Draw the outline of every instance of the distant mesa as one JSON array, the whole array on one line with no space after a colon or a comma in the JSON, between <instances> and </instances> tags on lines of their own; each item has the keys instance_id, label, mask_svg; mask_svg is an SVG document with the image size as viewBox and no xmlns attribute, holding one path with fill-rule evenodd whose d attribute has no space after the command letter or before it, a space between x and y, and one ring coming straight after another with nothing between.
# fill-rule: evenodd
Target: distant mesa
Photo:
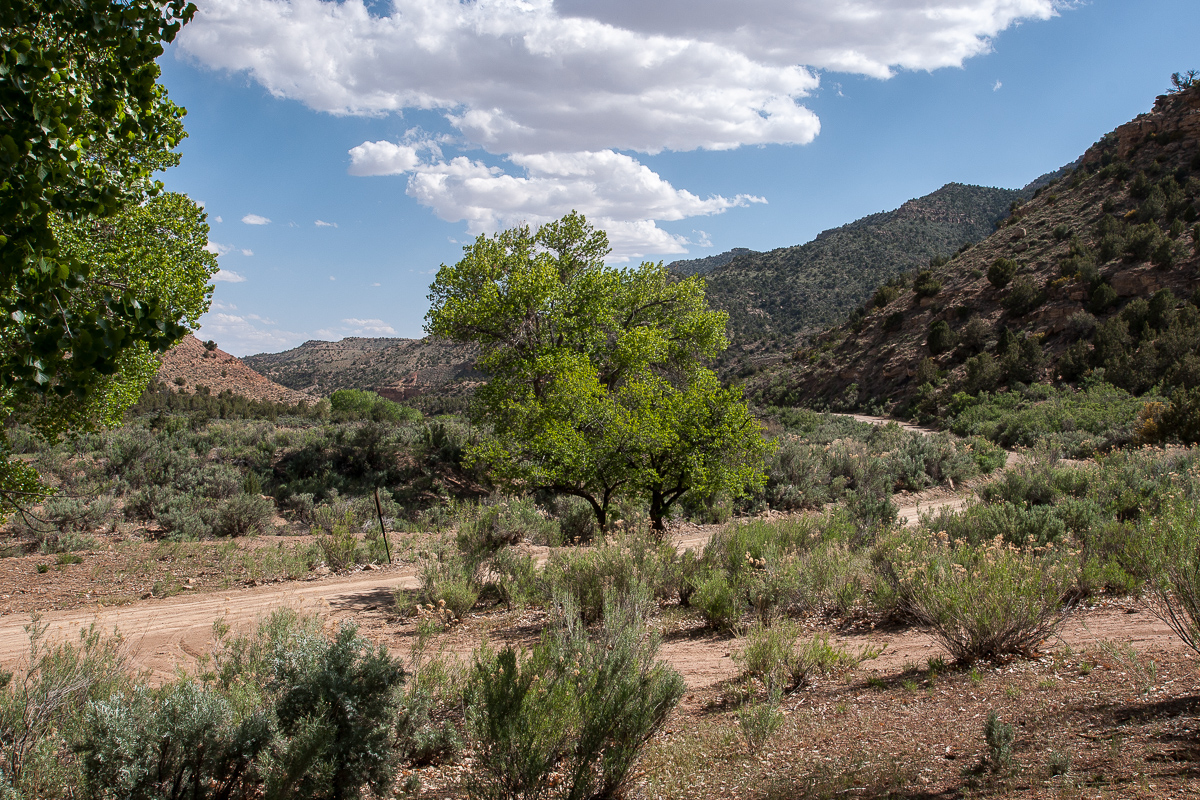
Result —
<instances>
[{"instance_id":1,"label":"distant mesa","mask_svg":"<svg viewBox=\"0 0 1200 800\"><path fill-rule=\"evenodd\" d=\"M472 347L429 337L421 339L348 337L337 342L312 340L282 353L262 353L244 357L246 363L273 381L313 397L325 397L340 389L364 389L374 391L389 399L402 401L425 395L452 397L469 395L485 376L474 367L478 352Z\"/></svg>"}]
</instances>

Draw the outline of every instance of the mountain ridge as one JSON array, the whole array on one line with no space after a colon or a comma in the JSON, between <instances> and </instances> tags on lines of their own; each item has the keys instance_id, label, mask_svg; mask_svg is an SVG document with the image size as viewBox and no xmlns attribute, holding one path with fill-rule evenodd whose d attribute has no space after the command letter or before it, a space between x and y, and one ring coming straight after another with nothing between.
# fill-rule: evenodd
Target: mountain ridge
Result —
<instances>
[{"instance_id":1,"label":"mountain ridge","mask_svg":"<svg viewBox=\"0 0 1200 800\"><path fill-rule=\"evenodd\" d=\"M1153 109L1105 135L1070 166L1039 186L989 237L922 274L877 288L871 300L797 350L786 364L777 364L748 382L748 393L762 404L851 406L861 403L920 404L932 418L957 390L972 393L1017 383L1104 380L1139 395L1160 379L1188 387L1187 365L1200 360L1200 176L1200 90L1199 86L1157 98Z\"/></svg>"}]
</instances>

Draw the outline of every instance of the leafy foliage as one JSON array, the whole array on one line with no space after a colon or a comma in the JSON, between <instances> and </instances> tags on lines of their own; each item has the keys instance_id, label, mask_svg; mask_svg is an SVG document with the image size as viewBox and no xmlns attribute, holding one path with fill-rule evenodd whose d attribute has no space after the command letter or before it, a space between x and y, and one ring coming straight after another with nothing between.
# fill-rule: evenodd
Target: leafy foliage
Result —
<instances>
[{"instance_id":1,"label":"leafy foliage","mask_svg":"<svg viewBox=\"0 0 1200 800\"><path fill-rule=\"evenodd\" d=\"M669 665L654 660L660 640L644 627L650 599L645 588L636 588L622 597L611 591L605 598L604 627L597 638L590 637L569 597L555 603L562 609L556 625L524 659L508 646L498 653L484 649L476 653L472 677L466 693L467 725L476 746L477 761L484 773L470 790L473 797L539 797L553 792L552 772L557 765L566 777L556 795L572 799L618 796L627 782L638 751L661 726L684 692L683 680Z\"/></svg>"},{"instance_id":2,"label":"leafy foliage","mask_svg":"<svg viewBox=\"0 0 1200 800\"><path fill-rule=\"evenodd\" d=\"M454 267L442 266L431 288L428 329L433 334L482 346L479 365L491 378L478 392L474 414L491 425L492 433L471 452L507 484L578 496L590 503L603 530L613 498L631 494L649 498L651 522L660 530L669 508L687 492L708 495L724 490L735 494L762 479L758 464L765 447L759 428L736 389L724 389L700 360L725 348L724 315L708 310L699 278L671 281L660 263L620 271L604 266L607 238L573 213L532 233L526 226L475 240Z\"/></svg>"},{"instance_id":3,"label":"leafy foliage","mask_svg":"<svg viewBox=\"0 0 1200 800\"><path fill-rule=\"evenodd\" d=\"M182 0L115 2L104 0L14 1L0 9L0 106L5 109L5 133L0 138L0 181L6 188L0 203L0 416L17 415L48 436L115 423L151 378L156 366L153 356L177 342L209 304L208 278L216 271L215 257L204 250L208 234L201 209L181 194L162 195L151 175L178 162L174 148L183 137L182 111L156 82L159 72L155 60L196 9ZM0 515L27 504L19 466L0 462Z\"/></svg>"}]
</instances>

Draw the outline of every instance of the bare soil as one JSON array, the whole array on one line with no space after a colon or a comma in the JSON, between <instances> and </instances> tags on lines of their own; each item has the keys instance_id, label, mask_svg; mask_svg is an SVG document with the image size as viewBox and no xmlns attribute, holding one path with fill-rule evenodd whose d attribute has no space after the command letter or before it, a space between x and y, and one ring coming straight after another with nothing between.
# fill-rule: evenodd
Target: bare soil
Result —
<instances>
[{"instance_id":1,"label":"bare soil","mask_svg":"<svg viewBox=\"0 0 1200 800\"><path fill-rule=\"evenodd\" d=\"M665 605L656 621L665 636L661 656L683 674L688 694L647 749L631 796L640 798L775 797L1200 797L1200 677L1196 656L1136 599L1116 598L1076 611L1040 659L929 672L942 651L927 630L889 626L869 616L806 619L812 631L825 631L851 651L885 646L882 653L845 677L824 679L784 699L785 721L764 748L751 754L739 734L737 709L748 691L733 657L742 645L736 637L709 632L693 611ZM84 554L84 563L52 570L46 584L25 590L25 609L0 614L0 667L20 669L32 612L38 612L52 639L70 639L89 624L121 631L132 665L161 681L192 665L210 647L214 620L244 628L280 606L318 614L333 624L352 619L366 635L404 657L415 641L417 622L394 615L392 591L418 585L414 565L402 565L253 586L239 584L218 590L206 584L171 597L138 597L122 607L70 600L68 594L104 584L105 567L115 556L105 551ZM546 619L539 611L506 611L501 607L472 614L441 636L437 646L464 659L483 640L527 646L534 644ZM990 710L1017 728L1013 765L999 774L978 767L985 747L981 728ZM460 797L470 753L457 763L420 769L424 797ZM29 571L44 557L0 559L0 576ZM1118 661L1101 648L1104 641L1130 643L1137 661ZM696 546L712 532L698 527L677 532L678 544ZM1051 763L1070 766L1066 775L1052 775Z\"/></svg>"},{"instance_id":2,"label":"bare soil","mask_svg":"<svg viewBox=\"0 0 1200 800\"><path fill-rule=\"evenodd\" d=\"M668 603L654 619L664 638L660 656L682 673L688 693L646 749L629 795L634 798L973 797L1065 798L1200 798L1200 660L1136 598L1106 598L1076 611L1035 660L941 666L943 652L930 631L892 624L864 612L848 618L816 615L802 622L854 653L869 647L883 652L846 675L821 679L784 697L784 722L762 748L750 751L739 731L738 708L756 692L733 659L744 644L736 637L707 630L695 612ZM72 639L88 625L121 632L131 664L158 682L194 666L211 645L215 620L243 629L281 606L319 615L333 625L352 619L366 636L407 657L416 638L417 620L397 617L392 592L418 586L412 562L288 580L268 565L281 549L309 545L310 537L281 535L183 546L137 541L105 541L71 565L44 554L0 559L0 668L20 669L28 649L28 627L36 614L54 640ZM531 647L546 622L543 611L496 608L474 612L439 636L434 648L465 661L482 641ZM416 772L425 798L463 797L463 781L472 764L470 751L453 763L403 771L401 780ZM1016 730L1012 762L996 772L984 763L983 723L992 710ZM970 486L896 497L903 516L914 522L919 511L968 502ZM671 533L679 548L700 548L719 526L678 525ZM416 534L395 536L397 551L410 553ZM531 548L540 562L548 549Z\"/></svg>"}]
</instances>

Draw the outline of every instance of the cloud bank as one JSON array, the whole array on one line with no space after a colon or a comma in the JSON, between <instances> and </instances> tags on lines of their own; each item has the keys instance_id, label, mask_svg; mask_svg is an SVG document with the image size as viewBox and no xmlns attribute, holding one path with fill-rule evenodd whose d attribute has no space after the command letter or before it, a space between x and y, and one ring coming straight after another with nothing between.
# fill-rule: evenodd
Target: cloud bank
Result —
<instances>
[{"instance_id":1,"label":"cloud bank","mask_svg":"<svg viewBox=\"0 0 1200 800\"><path fill-rule=\"evenodd\" d=\"M425 144L397 144L383 141L366 143L350 150L352 175L408 175L408 193L448 222L466 221L471 234L485 233L523 223L534 225L554 219L571 210L578 210L608 232L615 261L651 254L684 253L689 240L660 229L655 223L720 213L730 208L764 202L763 198L739 195L731 199L720 196L704 198L677 188L628 155L609 150L510 156L508 160L525 174L518 176L461 156L448 161L438 157L422 159L421 149L437 150Z\"/></svg>"},{"instance_id":2,"label":"cloud bank","mask_svg":"<svg viewBox=\"0 0 1200 800\"><path fill-rule=\"evenodd\" d=\"M1068 0L653 0L473 0L392 0L384 15L372 14L362 0L208 0L179 38L184 54L215 69L246 72L276 96L296 99L319 111L342 115L383 115L415 109L439 111L456 134L456 145L506 156L518 175L466 158L443 159L438 146L367 141L350 151L353 175L407 175L407 191L445 220L465 220L473 233L513 221L552 218L573 207L594 215L631 253L643 247L659 253L679 252L686 241L657 229L655 222L720 212L754 199L701 198L674 187L624 153L728 149L762 144L803 145L817 137L821 122L802 100L819 87L819 69L886 78L901 70L929 70L953 66L990 49L992 38L1015 23L1052 17ZM269 220L249 215L242 221L262 225ZM615 187L633 188L626 203Z\"/></svg>"}]
</instances>

